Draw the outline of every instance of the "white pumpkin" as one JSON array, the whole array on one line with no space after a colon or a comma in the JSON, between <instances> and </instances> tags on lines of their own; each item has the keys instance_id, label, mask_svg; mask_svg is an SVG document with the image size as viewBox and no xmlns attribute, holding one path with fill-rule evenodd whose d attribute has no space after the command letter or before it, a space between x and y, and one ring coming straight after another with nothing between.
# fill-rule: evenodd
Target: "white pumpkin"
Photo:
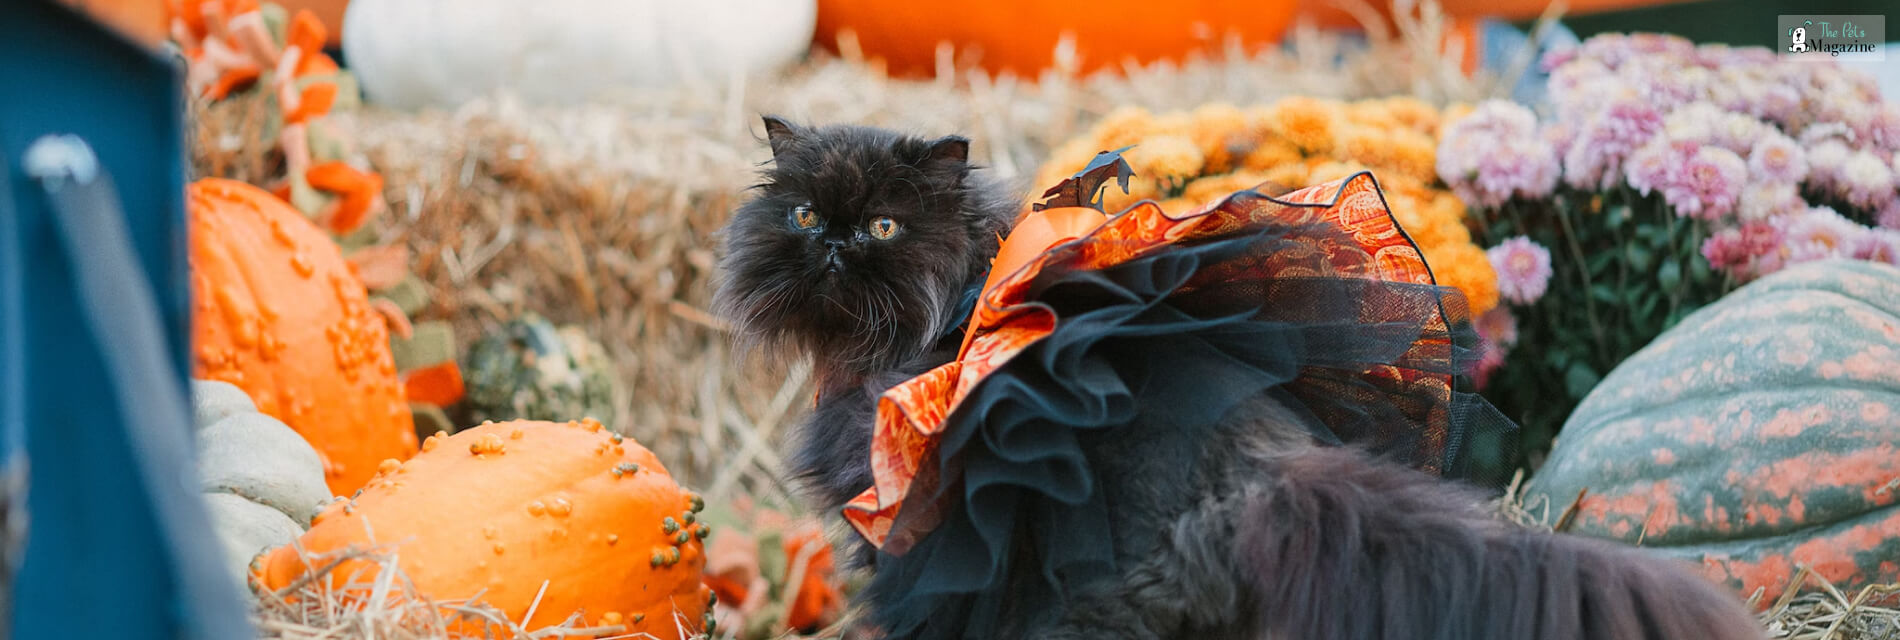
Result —
<instances>
[{"instance_id":1,"label":"white pumpkin","mask_svg":"<svg viewBox=\"0 0 1900 640\"><path fill-rule=\"evenodd\" d=\"M284 423L257 410L252 400L240 388L224 382L192 380L200 481L214 530L225 548L228 568L235 579L244 584L251 559L262 550L291 542L304 533L313 515L331 500L318 453L307 441Z\"/></svg>"},{"instance_id":2,"label":"white pumpkin","mask_svg":"<svg viewBox=\"0 0 1900 640\"><path fill-rule=\"evenodd\" d=\"M816 0L722 0L683 2L676 0L549 0L537 3L512 0L351 0L346 10L341 40L345 60L370 102L406 110L431 106L448 109L503 89L535 104L561 104L587 101L613 90L663 88L698 82L712 88L724 87L732 74L764 72L794 62L809 49L816 23Z\"/></svg>"}]
</instances>

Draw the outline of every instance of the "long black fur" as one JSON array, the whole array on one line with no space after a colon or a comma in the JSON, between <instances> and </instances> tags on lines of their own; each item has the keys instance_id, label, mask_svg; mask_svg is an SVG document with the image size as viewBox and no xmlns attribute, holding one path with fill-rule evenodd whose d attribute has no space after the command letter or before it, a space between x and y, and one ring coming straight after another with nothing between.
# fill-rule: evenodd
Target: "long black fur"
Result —
<instances>
[{"instance_id":1,"label":"long black fur","mask_svg":"<svg viewBox=\"0 0 1900 640\"><path fill-rule=\"evenodd\" d=\"M728 224L715 302L717 312L732 323L742 344L780 357L810 358L819 389L818 403L795 435L789 465L816 508L832 514L872 483L868 455L876 396L893 385L953 358L958 339L943 337L960 322L954 308L965 288L980 282L1021 202L968 160L969 140L958 136L918 137L875 128L841 125L809 127L766 116L764 122L774 159L755 188L758 196L737 209ZM881 215L897 221L899 233L887 241L870 236L866 226ZM799 229L790 218L798 206L808 206L824 222L818 230ZM873 549L859 544L846 558L866 563Z\"/></svg>"},{"instance_id":2,"label":"long black fur","mask_svg":"<svg viewBox=\"0 0 1900 640\"><path fill-rule=\"evenodd\" d=\"M1764 635L1734 595L1672 562L1609 543L1522 529L1486 513L1482 493L1344 448L1317 445L1295 415L1269 396L1242 403L1201 447L1191 474L1163 473L1154 465L1182 463L1144 455L1144 442L1094 443L1088 453L1111 509L1119 577L1076 587L1059 611L1010 611L1000 629L965 630L964 637L1128 639L1194 638L1366 640L1381 638L1500 640L1755 639ZM944 144L967 149L959 137L929 141L861 128L802 129L768 118L776 161L759 198L738 211L731 225L719 306L744 337L810 358L820 378L821 400L797 434L791 464L818 508L829 514L872 483L867 457L876 398L884 389L953 357L956 340L931 341L952 319L934 317L982 272L995 251L994 238L1017 208L1009 199L986 194L959 153L954 163L931 159ZM806 200L822 204L833 219L851 223L873 215L906 215L925 239L896 252L865 254L855 278L824 283L821 256L783 225L786 209ZM862 302L884 286L914 305L882 306ZM867 563L873 552L854 537L850 556ZM813 299L826 291L849 310ZM1041 579L1008 575L1007 582Z\"/></svg>"},{"instance_id":3,"label":"long black fur","mask_svg":"<svg viewBox=\"0 0 1900 640\"><path fill-rule=\"evenodd\" d=\"M1263 433L1286 433L1276 415L1272 423L1242 421L1211 446L1204 461L1213 464L1177 514L1159 521L1160 534L1140 552L1124 554L1124 576L1080 596L1058 622L1000 637L1100 639L1189 638L1373 640L1382 638L1602 640L1689 639L1734 640L1763 638L1763 632L1733 594L1691 572L1690 567L1612 543L1520 528L1485 512L1482 493L1377 459L1351 448L1262 442ZM1180 487L1143 487L1122 494L1146 493L1160 503L1181 503ZM1116 527L1137 527L1144 523L1116 517Z\"/></svg>"}]
</instances>

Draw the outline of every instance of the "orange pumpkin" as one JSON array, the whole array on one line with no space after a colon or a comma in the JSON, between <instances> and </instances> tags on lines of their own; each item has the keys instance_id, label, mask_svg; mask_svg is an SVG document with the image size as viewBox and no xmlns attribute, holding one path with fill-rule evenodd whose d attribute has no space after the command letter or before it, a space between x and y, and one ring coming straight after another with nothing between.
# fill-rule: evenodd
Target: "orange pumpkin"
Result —
<instances>
[{"instance_id":1,"label":"orange pumpkin","mask_svg":"<svg viewBox=\"0 0 1900 640\"><path fill-rule=\"evenodd\" d=\"M563 423L528 421L486 423L451 436L439 433L423 442L422 452L404 464L390 460L357 498L326 507L297 545L274 548L254 564L254 579L270 590L281 590L306 572L306 562L293 546L315 553L370 546L369 530L379 543L393 543L401 566L424 596L440 601L479 597L528 630L545 628L580 612L584 624L626 626L616 637L678 638L679 628L693 634L704 627L712 593L702 582L704 526L698 522L700 498L680 488L652 452L591 420ZM349 583L369 586L375 565L345 563L329 575L333 589ZM480 624L464 620L456 631L481 637ZM521 620L532 605L533 620Z\"/></svg>"},{"instance_id":2,"label":"orange pumpkin","mask_svg":"<svg viewBox=\"0 0 1900 640\"><path fill-rule=\"evenodd\" d=\"M809 550L811 554L786 616L786 624L791 629L800 631L815 630L834 621L842 611L844 600L835 585L837 581L835 563L831 546L825 538L823 528L814 523L790 533L783 544L787 563L787 581L792 578L791 572L796 566L796 559Z\"/></svg>"},{"instance_id":3,"label":"orange pumpkin","mask_svg":"<svg viewBox=\"0 0 1900 640\"><path fill-rule=\"evenodd\" d=\"M188 190L191 283L194 300L195 377L232 383L249 394L261 412L283 421L308 440L324 459L326 480L333 494L348 495L369 480L383 459L410 457L418 447L410 411L391 356L385 319L370 306L365 288L353 273L332 239L286 202L260 188L240 181L212 178L193 183Z\"/></svg>"},{"instance_id":4,"label":"orange pumpkin","mask_svg":"<svg viewBox=\"0 0 1900 640\"><path fill-rule=\"evenodd\" d=\"M818 0L816 43L837 52L839 35L847 28L855 33L859 47L867 57L884 59L890 74L902 76L933 76L939 42L953 42L960 57L966 49L980 49L979 67L995 74L1007 70L1018 76L1033 77L1051 65L1063 32L1073 33L1083 73L1120 66L1128 57L1144 63L1165 59L1180 60L1193 51L1218 50L1226 34L1232 33L1251 45L1276 42L1295 16L1299 0L1183 0L1175 3L1128 0L1076 0L1033 2L979 0L951 6L931 3L896 3L879 0Z\"/></svg>"}]
</instances>

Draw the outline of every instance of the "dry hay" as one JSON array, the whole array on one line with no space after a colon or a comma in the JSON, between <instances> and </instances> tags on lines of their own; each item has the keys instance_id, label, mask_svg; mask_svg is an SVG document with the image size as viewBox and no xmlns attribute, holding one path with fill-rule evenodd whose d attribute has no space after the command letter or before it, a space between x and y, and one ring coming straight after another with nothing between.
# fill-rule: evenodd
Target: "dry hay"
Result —
<instances>
[{"instance_id":1,"label":"dry hay","mask_svg":"<svg viewBox=\"0 0 1900 640\"><path fill-rule=\"evenodd\" d=\"M297 580L274 592L253 592L257 600L250 616L261 640L314 640L340 638L375 638L391 640L537 640L570 635L608 640L657 639L649 633L627 633L623 625L589 626L582 623L579 612L565 616L560 624L525 627L498 609L481 601L481 594L458 601L434 601L419 592L399 563L399 554L390 546L371 548L349 548L321 554L298 550L307 572ZM484 633L450 631L454 625L465 622L487 627ZM356 571L340 580L330 575L345 566L371 568L375 571ZM690 638L683 615L674 616L681 630L675 637ZM532 605L523 617L532 622L538 615Z\"/></svg>"}]
</instances>

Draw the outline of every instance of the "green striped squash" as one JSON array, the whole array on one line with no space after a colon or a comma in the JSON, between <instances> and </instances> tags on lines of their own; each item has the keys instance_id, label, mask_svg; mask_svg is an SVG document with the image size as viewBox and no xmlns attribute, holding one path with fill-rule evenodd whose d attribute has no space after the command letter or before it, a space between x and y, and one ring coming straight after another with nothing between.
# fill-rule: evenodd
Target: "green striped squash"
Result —
<instances>
[{"instance_id":1,"label":"green striped squash","mask_svg":"<svg viewBox=\"0 0 1900 640\"><path fill-rule=\"evenodd\" d=\"M1749 595L1760 589L1771 603L1805 564L1846 591L1900 580L1900 370L1900 269L1877 263L1840 260L1797 265L1748 285L1693 314L1617 367L1578 406L1525 495L1530 504L1547 503L1552 521L1586 489L1569 532L1639 544L1661 555L1700 563L1710 577Z\"/></svg>"}]
</instances>

